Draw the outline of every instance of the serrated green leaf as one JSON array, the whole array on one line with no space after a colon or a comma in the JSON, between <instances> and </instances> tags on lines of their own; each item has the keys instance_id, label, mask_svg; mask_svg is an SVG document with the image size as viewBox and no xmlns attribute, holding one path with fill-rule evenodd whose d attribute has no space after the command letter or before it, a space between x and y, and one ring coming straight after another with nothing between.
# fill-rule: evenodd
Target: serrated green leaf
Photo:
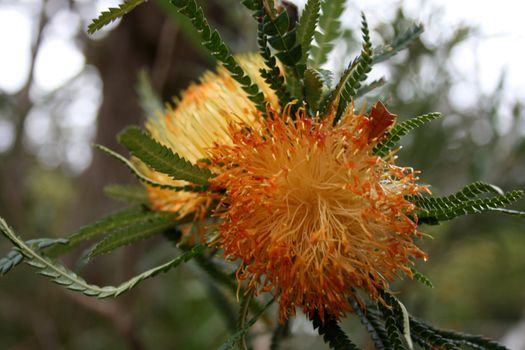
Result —
<instances>
[{"instance_id":1,"label":"serrated green leaf","mask_svg":"<svg viewBox=\"0 0 525 350\"><path fill-rule=\"evenodd\" d=\"M88 33L92 34L99 30L108 24L114 21L123 16L131 11L136 7L141 4L148 0L128 0L115 8L110 8L106 11L102 12L97 18L92 20L92 23L88 27Z\"/></svg>"},{"instance_id":2,"label":"serrated green leaf","mask_svg":"<svg viewBox=\"0 0 525 350\"><path fill-rule=\"evenodd\" d=\"M212 30L204 16L202 9L194 0L170 0L171 4L175 6L181 14L185 15L190 20L194 27L200 35L203 44L212 56L222 63L225 68L231 73L232 78L238 82L259 111L264 116L266 116L265 98L263 94L250 78L237 63L227 47L216 30Z\"/></svg>"},{"instance_id":3,"label":"serrated green leaf","mask_svg":"<svg viewBox=\"0 0 525 350\"><path fill-rule=\"evenodd\" d=\"M143 186L124 185L116 184L111 185L104 186L104 192L107 196L127 203L144 204L148 203L148 199L147 192Z\"/></svg>"},{"instance_id":4,"label":"serrated green leaf","mask_svg":"<svg viewBox=\"0 0 525 350\"><path fill-rule=\"evenodd\" d=\"M378 48L374 48L373 65L384 61L398 53L406 48L423 33L424 27L420 24L414 24L402 34L394 39L392 43Z\"/></svg>"},{"instance_id":5,"label":"serrated green leaf","mask_svg":"<svg viewBox=\"0 0 525 350\"><path fill-rule=\"evenodd\" d=\"M324 323L321 319L317 313L313 317L312 321L314 329L318 329L319 335L322 335L324 341L331 349L336 350L358 350L358 348L347 336L344 332L339 326L336 320L332 318L325 318Z\"/></svg>"},{"instance_id":6,"label":"serrated green leaf","mask_svg":"<svg viewBox=\"0 0 525 350\"><path fill-rule=\"evenodd\" d=\"M351 298L347 298L352 308L361 321L361 322L366 328L375 346L376 350L389 350L391 347L390 341L387 335L384 327L384 323L378 317L374 317L372 305L366 308L362 308L356 301Z\"/></svg>"},{"instance_id":7,"label":"serrated green leaf","mask_svg":"<svg viewBox=\"0 0 525 350\"><path fill-rule=\"evenodd\" d=\"M190 185L182 186L175 186L168 184L160 183L142 174L129 160L117 153L104 146L95 144L94 146L105 153L124 164L140 181L151 186L164 189L168 189L172 191L200 192L205 191L208 186L194 186Z\"/></svg>"},{"instance_id":8,"label":"serrated green leaf","mask_svg":"<svg viewBox=\"0 0 525 350\"><path fill-rule=\"evenodd\" d=\"M424 285L430 288L435 288L430 280L430 279L414 268L412 266L410 269L412 273L414 279L418 281Z\"/></svg>"},{"instance_id":9,"label":"serrated green leaf","mask_svg":"<svg viewBox=\"0 0 525 350\"><path fill-rule=\"evenodd\" d=\"M203 253L207 246L203 245L197 245L185 253L166 263L146 271L115 287L111 286L101 287L87 283L84 279L60 264L40 254L32 249L21 239L13 232L4 220L0 217L0 230L4 236L8 238L21 252L25 257L24 261L29 265L37 269L37 273L41 274L48 277L54 282L64 286L68 289L80 292L88 296L100 298L115 297L130 290L143 281L159 274L170 270L198 255Z\"/></svg>"},{"instance_id":10,"label":"serrated green leaf","mask_svg":"<svg viewBox=\"0 0 525 350\"><path fill-rule=\"evenodd\" d=\"M509 349L492 340L485 338L481 336L449 331L440 330L410 316L410 325L413 332L412 338L421 345L430 348L440 348L456 350L460 350L464 348L462 345L475 349L484 350L509 350Z\"/></svg>"},{"instance_id":11,"label":"serrated green leaf","mask_svg":"<svg viewBox=\"0 0 525 350\"><path fill-rule=\"evenodd\" d=\"M84 226L79 230L68 237L68 243L63 245L58 245L51 247L46 250L46 255L52 257L56 257L65 253L76 247L81 243L98 237L110 233L123 227L132 226L147 220L157 213L140 207L133 207L109 215L102 218L92 224Z\"/></svg>"},{"instance_id":12,"label":"serrated green leaf","mask_svg":"<svg viewBox=\"0 0 525 350\"><path fill-rule=\"evenodd\" d=\"M377 155L382 157L387 155L394 147L401 137L405 135L412 130L423 125L432 120L438 119L442 117L441 113L429 113L424 115L419 116L406 121L400 124L397 124L386 134L381 142L375 146L373 152Z\"/></svg>"},{"instance_id":13,"label":"serrated green leaf","mask_svg":"<svg viewBox=\"0 0 525 350\"><path fill-rule=\"evenodd\" d=\"M383 77L379 79L375 80L358 89L355 95L356 99L363 96L376 89L385 85L386 81Z\"/></svg>"},{"instance_id":14,"label":"serrated green leaf","mask_svg":"<svg viewBox=\"0 0 525 350\"><path fill-rule=\"evenodd\" d=\"M316 31L314 34L316 44L312 45L311 54L311 58L309 61L309 66L314 69L320 68L327 60L328 55L333 48L333 42L340 36L341 32L340 33L341 24L340 17L344 10L345 0L330 0L330 1L321 1L321 14L319 18L319 26L321 31Z\"/></svg>"},{"instance_id":15,"label":"serrated green leaf","mask_svg":"<svg viewBox=\"0 0 525 350\"><path fill-rule=\"evenodd\" d=\"M377 305L383 316L385 321L385 329L391 343L391 348L394 350L405 350L402 340L402 334L404 334L404 325L403 312L401 309L400 302L393 296L389 293L382 291L381 296L388 306L387 306L380 302Z\"/></svg>"},{"instance_id":16,"label":"serrated green leaf","mask_svg":"<svg viewBox=\"0 0 525 350\"><path fill-rule=\"evenodd\" d=\"M120 247L132 244L137 241L149 238L154 235L160 233L176 224L177 215L166 212L154 212L146 219L133 225L127 225L115 230L109 234L101 241L97 243L89 253L89 258L91 258L110 252Z\"/></svg>"},{"instance_id":17,"label":"serrated green leaf","mask_svg":"<svg viewBox=\"0 0 525 350\"><path fill-rule=\"evenodd\" d=\"M320 11L320 0L308 0L306 4L297 26L297 37L302 49L302 56L300 62L306 64L309 54L311 48L312 42L317 24L319 19Z\"/></svg>"},{"instance_id":18,"label":"serrated green leaf","mask_svg":"<svg viewBox=\"0 0 525 350\"><path fill-rule=\"evenodd\" d=\"M183 180L188 181L194 184L206 186L212 174L208 169L198 167L192 164L167 147L159 143L148 134L139 128L135 127L129 127L119 134L118 141L131 152L131 154L139 159L154 170L166 174L176 180Z\"/></svg>"},{"instance_id":19,"label":"serrated green leaf","mask_svg":"<svg viewBox=\"0 0 525 350\"><path fill-rule=\"evenodd\" d=\"M319 74L315 70L311 69L307 69L305 72L304 79L305 99L311 111L317 111L319 103L323 90L323 83L321 78Z\"/></svg>"},{"instance_id":20,"label":"serrated green leaf","mask_svg":"<svg viewBox=\"0 0 525 350\"><path fill-rule=\"evenodd\" d=\"M0 259L0 275L4 275L6 274L23 261L24 257L19 248L13 247L8 253L5 257ZM45 238L35 239L26 241L25 244L35 251L41 251L47 248L57 245L63 245L68 243L68 240L61 238L57 239Z\"/></svg>"},{"instance_id":21,"label":"serrated green leaf","mask_svg":"<svg viewBox=\"0 0 525 350\"><path fill-rule=\"evenodd\" d=\"M344 112L347 106L354 99L361 84L366 78L371 69L372 59L372 45L370 39L367 21L365 16L362 12L362 33L363 43L361 52L358 58L349 64L348 68L344 71L338 84L332 93L330 101L327 105L322 106L321 114L326 113L327 108L338 101L337 111L334 120L334 125L338 123Z\"/></svg>"},{"instance_id":22,"label":"serrated green leaf","mask_svg":"<svg viewBox=\"0 0 525 350\"><path fill-rule=\"evenodd\" d=\"M520 199L523 195L523 191L511 191L503 194L487 198L478 198L465 200L460 203L450 202L446 208L442 208L427 210L417 215L419 220L419 221L423 223L430 219L431 222L438 221L445 221L450 220L456 217L469 214L473 214L490 211L501 211L502 208Z\"/></svg>"}]
</instances>

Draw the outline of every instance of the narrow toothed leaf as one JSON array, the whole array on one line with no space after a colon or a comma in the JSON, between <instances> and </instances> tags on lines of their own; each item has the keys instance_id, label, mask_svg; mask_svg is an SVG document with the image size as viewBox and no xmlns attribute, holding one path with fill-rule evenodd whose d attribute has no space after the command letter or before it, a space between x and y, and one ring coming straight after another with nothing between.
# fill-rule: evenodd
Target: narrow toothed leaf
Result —
<instances>
[{"instance_id":1,"label":"narrow toothed leaf","mask_svg":"<svg viewBox=\"0 0 525 350\"><path fill-rule=\"evenodd\" d=\"M350 298L348 300L354 311L361 321L361 322L366 328L375 346L376 350L389 350L391 347L390 341L386 333L385 327L383 322L373 315L371 308L362 308L356 301Z\"/></svg>"},{"instance_id":2,"label":"narrow toothed leaf","mask_svg":"<svg viewBox=\"0 0 525 350\"><path fill-rule=\"evenodd\" d=\"M157 171L168 175L176 180L184 180L197 185L208 185L208 179L213 175L208 169L197 167L167 147L159 143L148 134L139 128L135 127L129 127L119 134L119 142L130 151L132 155L136 157L153 169Z\"/></svg>"},{"instance_id":3,"label":"narrow toothed leaf","mask_svg":"<svg viewBox=\"0 0 525 350\"><path fill-rule=\"evenodd\" d=\"M444 200L439 204L439 208L426 210L418 214L418 218L422 223L426 223L429 219L431 224L436 221L445 221L450 220L456 217L469 214L473 214L490 211L498 211L518 200L523 196L523 191L512 191L486 198L479 198L464 200L459 203L452 201L447 201L446 197L440 199ZM429 198L422 197L426 199L426 203L437 203Z\"/></svg>"},{"instance_id":4,"label":"narrow toothed leaf","mask_svg":"<svg viewBox=\"0 0 525 350\"><path fill-rule=\"evenodd\" d=\"M420 24L414 24L407 30L402 34L394 39L390 44L374 49L374 54L372 60L374 64L382 62L393 56L406 48L422 34L425 28Z\"/></svg>"},{"instance_id":5,"label":"narrow toothed leaf","mask_svg":"<svg viewBox=\"0 0 525 350\"><path fill-rule=\"evenodd\" d=\"M302 50L302 56L300 62L306 64L309 54L316 27L319 19L320 9L320 0L309 0L306 4L297 26L297 30L298 42L300 43Z\"/></svg>"},{"instance_id":6,"label":"narrow toothed leaf","mask_svg":"<svg viewBox=\"0 0 525 350\"><path fill-rule=\"evenodd\" d=\"M5 275L24 260L24 256L22 252L18 247L13 247L5 257L0 259L0 275ZM56 245L64 245L68 243L68 239L58 239L43 238L39 239L35 239L26 241L25 244L30 247L34 250L39 252Z\"/></svg>"},{"instance_id":7,"label":"narrow toothed leaf","mask_svg":"<svg viewBox=\"0 0 525 350\"><path fill-rule=\"evenodd\" d=\"M136 7L141 4L148 0L128 0L123 3L117 7L113 8L109 8L107 11L103 11L96 19L93 19L91 23L88 27L88 33L92 34L99 30L108 24L118 19L131 11Z\"/></svg>"},{"instance_id":8,"label":"narrow toothed leaf","mask_svg":"<svg viewBox=\"0 0 525 350\"><path fill-rule=\"evenodd\" d=\"M30 266L37 269L37 273L46 276L52 281L61 285L70 290L79 292L89 296L100 298L113 297L117 296L130 290L143 281L157 275L168 271L174 268L198 255L203 253L207 246L203 245L197 245L173 260L144 272L117 286L111 286L101 287L88 283L84 279L57 262L52 260L36 251L29 246L19 237L14 233L4 220L0 218L0 232L15 246L22 252L25 257L24 261Z\"/></svg>"},{"instance_id":9,"label":"narrow toothed leaf","mask_svg":"<svg viewBox=\"0 0 525 350\"><path fill-rule=\"evenodd\" d=\"M318 314L315 314L312 320L314 329L318 330L319 335L323 336L323 340L331 349L336 350L358 350L358 347L351 341L340 327L335 319L331 318L327 318L323 321Z\"/></svg>"},{"instance_id":10,"label":"narrow toothed leaf","mask_svg":"<svg viewBox=\"0 0 525 350\"><path fill-rule=\"evenodd\" d=\"M107 196L127 203L146 204L148 200L147 192L143 186L124 185L116 184L111 185L104 186L104 192Z\"/></svg>"},{"instance_id":11,"label":"narrow toothed leaf","mask_svg":"<svg viewBox=\"0 0 525 350\"><path fill-rule=\"evenodd\" d=\"M304 78L305 98L308 105L311 111L317 111L318 106L322 95L323 89L323 82L321 77L317 71L311 69L307 69L305 72Z\"/></svg>"},{"instance_id":12,"label":"narrow toothed leaf","mask_svg":"<svg viewBox=\"0 0 525 350\"><path fill-rule=\"evenodd\" d=\"M435 288L430 280L430 279L414 268L410 268L411 271L414 279L418 281L424 285L430 288Z\"/></svg>"},{"instance_id":13,"label":"narrow toothed leaf","mask_svg":"<svg viewBox=\"0 0 525 350\"><path fill-rule=\"evenodd\" d=\"M141 222L131 226L123 226L109 234L101 241L94 246L89 255L90 258L110 252L120 247L132 244L137 241L149 238L154 235L161 233L165 230L175 225L177 216L175 214L164 212L154 212L151 216Z\"/></svg>"},{"instance_id":14,"label":"narrow toothed leaf","mask_svg":"<svg viewBox=\"0 0 525 350\"><path fill-rule=\"evenodd\" d=\"M258 88L244 72L234 59L227 47L216 30L212 30L204 16L202 9L194 0L171 0L171 4L177 8L179 12L188 18L199 34L203 44L212 56L222 63L225 68L229 71L234 79L239 82L242 88L247 94L249 99L254 103L256 107L264 117L266 113L265 98Z\"/></svg>"},{"instance_id":15,"label":"narrow toothed leaf","mask_svg":"<svg viewBox=\"0 0 525 350\"><path fill-rule=\"evenodd\" d=\"M372 45L370 39L368 26L365 15L362 13L362 37L363 41L361 53L358 58L351 62L348 67L343 73L339 82L327 101L328 103L321 105L321 114L325 114L334 103L337 103L337 108L336 115L334 119L334 125L338 123L344 112L348 104L350 104L357 94L362 82L366 79L371 69L372 61Z\"/></svg>"},{"instance_id":16,"label":"narrow toothed leaf","mask_svg":"<svg viewBox=\"0 0 525 350\"><path fill-rule=\"evenodd\" d=\"M401 137L407 134L412 130L423 125L432 120L438 119L442 116L441 113L430 113L423 115L419 116L396 125L386 134L384 138L380 143L375 146L374 150L374 154L381 156L385 156L394 148Z\"/></svg>"},{"instance_id":17,"label":"narrow toothed leaf","mask_svg":"<svg viewBox=\"0 0 525 350\"><path fill-rule=\"evenodd\" d=\"M321 1L321 14L319 18L319 25L320 31L314 32L315 45L312 45L311 53L309 62L309 66L314 69L318 69L327 61L328 55L332 50L334 45L334 41L341 35L341 24L340 17L344 11L345 0Z\"/></svg>"},{"instance_id":18,"label":"narrow toothed leaf","mask_svg":"<svg viewBox=\"0 0 525 350\"><path fill-rule=\"evenodd\" d=\"M140 181L150 186L164 189L168 189L172 191L200 192L206 190L207 186L195 186L191 185L179 186L175 186L168 184L158 182L146 176L133 164L129 160L117 153L101 145L95 145L95 147L117 160L124 164Z\"/></svg>"}]
</instances>

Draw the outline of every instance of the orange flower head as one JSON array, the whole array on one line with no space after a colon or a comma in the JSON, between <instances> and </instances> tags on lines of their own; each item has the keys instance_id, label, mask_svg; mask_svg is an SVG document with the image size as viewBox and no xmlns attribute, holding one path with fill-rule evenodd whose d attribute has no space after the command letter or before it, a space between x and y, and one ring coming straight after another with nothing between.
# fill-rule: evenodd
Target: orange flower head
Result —
<instances>
[{"instance_id":1,"label":"orange flower head","mask_svg":"<svg viewBox=\"0 0 525 350\"><path fill-rule=\"evenodd\" d=\"M239 280L247 280L249 287L264 292L272 290L280 297L279 315L281 322L294 315L296 306L311 315L317 311L322 318L328 314L337 318L352 310L347 297L359 301L354 288L363 290L374 300L380 300L379 292L401 273L410 274L411 259L426 257L415 245L414 238L418 235L414 204L406 200L404 196L416 194L427 189L417 184L415 170L394 165L394 155L383 158L375 155L372 150L395 119L379 102L369 116L347 113L340 124L333 126L333 114L321 120L307 116L303 109L291 116L289 106L282 113L270 109L270 118L231 128L232 144L216 143L210 153L214 172L219 175L212 180L213 188L226 191L214 215L221 219L216 245L223 248L227 257L241 262L237 275Z\"/></svg>"}]
</instances>

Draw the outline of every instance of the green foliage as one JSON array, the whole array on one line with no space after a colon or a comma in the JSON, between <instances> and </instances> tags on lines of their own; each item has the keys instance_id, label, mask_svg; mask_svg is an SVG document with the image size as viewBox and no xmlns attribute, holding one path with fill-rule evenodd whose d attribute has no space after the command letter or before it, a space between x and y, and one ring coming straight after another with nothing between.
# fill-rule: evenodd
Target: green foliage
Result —
<instances>
[{"instance_id":1,"label":"green foliage","mask_svg":"<svg viewBox=\"0 0 525 350\"><path fill-rule=\"evenodd\" d=\"M89 254L89 258L91 258L114 250L120 247L132 244L137 241L149 238L154 235L161 233L175 224L177 216L175 214L167 212L151 212L150 215L144 215L142 220L130 226L131 225L122 226L108 234L104 239L95 245Z\"/></svg>"},{"instance_id":2,"label":"green foliage","mask_svg":"<svg viewBox=\"0 0 525 350\"><path fill-rule=\"evenodd\" d=\"M273 297L269 302L260 309L260 311L255 314L252 319L245 323L244 328L241 329L228 338L218 350L228 350L235 349L240 339L244 337L250 329L264 313L270 305L272 305L275 300Z\"/></svg>"},{"instance_id":3,"label":"green foliage","mask_svg":"<svg viewBox=\"0 0 525 350\"><path fill-rule=\"evenodd\" d=\"M368 25L364 13L362 13L362 34L363 44L361 52L358 58L352 62L344 72L337 86L331 96L329 107L339 99L334 125L339 121L347 106L353 100L356 95L358 90L361 86L362 81L366 80L367 76L371 69L372 59L372 45L370 39ZM326 107L324 106L322 113L326 113Z\"/></svg>"},{"instance_id":4,"label":"green foliage","mask_svg":"<svg viewBox=\"0 0 525 350\"><path fill-rule=\"evenodd\" d=\"M147 192L143 186L126 185L116 184L104 186L104 192L107 196L127 203L140 204L146 204L148 201Z\"/></svg>"},{"instance_id":5,"label":"green foliage","mask_svg":"<svg viewBox=\"0 0 525 350\"><path fill-rule=\"evenodd\" d=\"M320 31L316 31L314 35L316 44L312 45L311 58L308 65L315 69L320 68L327 60L328 55L333 48L333 43L340 35L341 22L340 17L344 10L345 0L332 0L330 1L323 1L321 4L322 13L319 19L319 25Z\"/></svg>"},{"instance_id":6,"label":"green foliage","mask_svg":"<svg viewBox=\"0 0 525 350\"><path fill-rule=\"evenodd\" d=\"M375 80L363 86L358 89L355 95L355 98L358 98L364 96L370 92L376 89L385 85L386 81L383 77L379 79Z\"/></svg>"},{"instance_id":7,"label":"green foliage","mask_svg":"<svg viewBox=\"0 0 525 350\"><path fill-rule=\"evenodd\" d=\"M260 70L261 75L265 80L265 81L275 92L279 100L279 105L284 106L291 101L291 97L286 85L285 80L278 66L275 58L271 53L270 49L268 46L268 38L264 31L264 25L262 21L258 24L258 37L259 53L263 58L268 69L262 68ZM264 10L256 9L254 16L257 17L263 16ZM249 3L246 1L242 3Z\"/></svg>"},{"instance_id":8,"label":"green foliage","mask_svg":"<svg viewBox=\"0 0 525 350\"><path fill-rule=\"evenodd\" d=\"M175 186L163 183L158 182L146 176L132 163L128 159L113 151L101 145L94 145L95 147L119 161L125 165L132 173L138 179L142 182L151 186L164 189L168 189L172 191L200 192L206 190L207 186L194 186L190 185L180 186Z\"/></svg>"},{"instance_id":9,"label":"green foliage","mask_svg":"<svg viewBox=\"0 0 525 350\"><path fill-rule=\"evenodd\" d=\"M99 30L108 24L114 21L123 16L131 11L136 7L141 4L148 0L128 0L115 8L109 8L108 10L101 13L98 18L92 20L92 23L88 27L88 33L92 34Z\"/></svg>"},{"instance_id":10,"label":"green foliage","mask_svg":"<svg viewBox=\"0 0 525 350\"><path fill-rule=\"evenodd\" d=\"M358 350L358 347L351 341L340 327L337 322L334 318L330 318L325 316L324 322L317 313L313 317L312 321L313 323L313 327L318 330L319 335L322 335L324 341L331 349L336 350Z\"/></svg>"},{"instance_id":11,"label":"green foliage","mask_svg":"<svg viewBox=\"0 0 525 350\"><path fill-rule=\"evenodd\" d=\"M391 349L396 350L404 350L405 348L402 341L400 332L402 333L403 329L398 323L396 319L399 314L399 305L394 301L390 298L388 293L384 293L382 296L385 301L390 306L383 305L382 303L378 303L379 308L383 317L386 332L387 332L388 339L391 345Z\"/></svg>"},{"instance_id":12,"label":"green foliage","mask_svg":"<svg viewBox=\"0 0 525 350\"><path fill-rule=\"evenodd\" d=\"M420 272L415 269L416 268L411 267L410 269L413 275L413 278L421 283L426 286L430 288L434 288L433 284L432 283L428 277L424 275Z\"/></svg>"},{"instance_id":13,"label":"green foliage","mask_svg":"<svg viewBox=\"0 0 525 350\"><path fill-rule=\"evenodd\" d=\"M385 135L383 139L379 144L375 146L374 150L374 154L382 157L387 155L395 146L402 136L406 135L412 130L423 125L429 121L437 119L441 117L441 113L429 113L411 119L396 125Z\"/></svg>"},{"instance_id":14,"label":"green foliage","mask_svg":"<svg viewBox=\"0 0 525 350\"><path fill-rule=\"evenodd\" d=\"M473 349L496 350L508 350L507 348L499 344L492 340L484 337L483 336L467 334L459 332L455 332L442 330L437 329L419 322L420 327L422 326L433 332L437 333L442 337L451 341L459 345L464 345ZM418 322L412 319L411 322Z\"/></svg>"},{"instance_id":15,"label":"green foliage","mask_svg":"<svg viewBox=\"0 0 525 350\"><path fill-rule=\"evenodd\" d=\"M259 21L258 32L258 41L261 54L270 70L263 75L272 88L276 91L282 106L286 105L289 101L302 95L302 90L300 86L300 81L304 75L305 64L299 63L302 53L300 43L297 39L297 31L290 22L287 11L283 11L275 17L275 12L266 0L244 0L242 3L253 12L253 16ZM271 59L272 55L268 47L268 43L275 51L275 55L283 64L287 79L286 86L284 86L284 79L278 78L275 59ZM285 90L285 95L281 96L282 90ZM281 87L277 86L281 83Z\"/></svg>"},{"instance_id":16,"label":"green foliage","mask_svg":"<svg viewBox=\"0 0 525 350\"><path fill-rule=\"evenodd\" d=\"M164 108L163 104L161 100L157 95L154 90L151 84L150 76L145 68L144 68L139 71L137 78L137 82L136 89L138 97L138 102L142 110L146 116L153 117L159 114L163 114Z\"/></svg>"},{"instance_id":17,"label":"green foliage","mask_svg":"<svg viewBox=\"0 0 525 350\"><path fill-rule=\"evenodd\" d=\"M263 31L268 37L268 42L276 51L276 55L283 64L289 67L295 67L298 77L301 76L300 72L305 69L297 64L301 60L302 52L300 44L297 40L297 33L295 28L290 30L289 31L290 24L288 14L286 11L282 11L275 19L270 18L270 16L264 16Z\"/></svg>"},{"instance_id":18,"label":"green foliage","mask_svg":"<svg viewBox=\"0 0 525 350\"><path fill-rule=\"evenodd\" d=\"M80 292L85 295L100 298L115 297L130 290L143 281L161 273L166 272L191 259L197 255L202 254L207 247L204 245L197 245L187 252L172 260L138 275L116 287L112 286L101 287L87 283L84 279L60 264L39 253L30 247L11 230L4 220L0 218L0 232L10 240L12 244L16 246L25 257L24 262L36 269L38 273L47 277L55 283L61 285L70 290Z\"/></svg>"},{"instance_id":19,"label":"green foliage","mask_svg":"<svg viewBox=\"0 0 525 350\"><path fill-rule=\"evenodd\" d=\"M13 247L5 257L0 259L0 275L4 275L8 273L13 268L22 262L24 258L24 256L18 247ZM26 241L24 243L33 250L39 252L45 249L58 244L64 244L68 243L68 239L58 239L43 238L39 239L35 239Z\"/></svg>"},{"instance_id":20,"label":"green foliage","mask_svg":"<svg viewBox=\"0 0 525 350\"><path fill-rule=\"evenodd\" d=\"M382 62L397 54L399 52L405 49L414 41L424 32L424 27L420 24L414 24L402 34L394 39L391 44L380 47L374 49L374 54L372 59L372 63L374 64Z\"/></svg>"},{"instance_id":21,"label":"green foliage","mask_svg":"<svg viewBox=\"0 0 525 350\"><path fill-rule=\"evenodd\" d=\"M484 212L489 211L501 211L506 206L520 199L523 195L523 191L511 191L504 193L494 186L481 182L476 182L466 187L462 190L454 194L444 197L413 196L409 199L414 201L418 207L423 209L424 211L417 215L421 223L435 224L440 221L450 220L459 216ZM507 211L503 210L504 213L523 215L524 213L516 211ZM479 197L479 194L490 193L495 194L490 197Z\"/></svg>"},{"instance_id":22,"label":"green foliage","mask_svg":"<svg viewBox=\"0 0 525 350\"><path fill-rule=\"evenodd\" d=\"M198 167L192 164L167 147L161 144L139 128L135 127L127 127L119 136L119 142L130 151L132 155L136 157L153 169L157 171L168 175L176 180L184 180L195 184L204 186L208 185L208 180L213 174L207 169Z\"/></svg>"},{"instance_id":23,"label":"green foliage","mask_svg":"<svg viewBox=\"0 0 525 350\"><path fill-rule=\"evenodd\" d=\"M298 42L301 46L302 50L302 55L300 60L301 64L306 64L311 47L312 42L318 22L320 13L320 7L321 3L320 0L308 0L302 13L299 21L297 27L297 32Z\"/></svg>"},{"instance_id":24,"label":"green foliage","mask_svg":"<svg viewBox=\"0 0 525 350\"><path fill-rule=\"evenodd\" d=\"M323 81L320 74L316 71L312 69L306 69L304 77L305 99L312 114L317 111L319 103L323 90Z\"/></svg>"},{"instance_id":25,"label":"green foliage","mask_svg":"<svg viewBox=\"0 0 525 350\"><path fill-rule=\"evenodd\" d=\"M236 62L216 30L212 30L204 16L202 9L194 0L171 0L171 3L178 8L179 12L188 17L197 31L198 31L201 37L203 46L207 48L211 55L221 62L227 70L231 73L231 77L238 82L246 93L248 97L262 114L266 116L266 109L264 103L265 98L257 86Z\"/></svg>"},{"instance_id":26,"label":"green foliage","mask_svg":"<svg viewBox=\"0 0 525 350\"><path fill-rule=\"evenodd\" d=\"M382 320L374 316L373 310L367 310L366 308L362 308L358 303L351 298L348 299L348 300L352 308L370 335L376 349L377 350L387 350L391 349L391 345L384 326Z\"/></svg>"}]
</instances>

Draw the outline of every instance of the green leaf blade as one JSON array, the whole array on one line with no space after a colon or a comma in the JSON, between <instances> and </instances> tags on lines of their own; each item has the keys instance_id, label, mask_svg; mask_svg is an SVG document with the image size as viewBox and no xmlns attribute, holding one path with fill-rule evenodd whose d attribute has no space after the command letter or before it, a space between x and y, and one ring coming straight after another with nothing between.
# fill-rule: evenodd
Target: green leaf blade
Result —
<instances>
[{"instance_id":1,"label":"green leaf blade","mask_svg":"<svg viewBox=\"0 0 525 350\"><path fill-rule=\"evenodd\" d=\"M382 157L387 155L395 146L402 136L406 135L412 130L425 124L430 121L441 118L441 113L430 113L416 117L399 124L397 124L385 135L383 140L379 144L375 146L373 152L377 155Z\"/></svg>"},{"instance_id":2,"label":"green leaf blade","mask_svg":"<svg viewBox=\"0 0 525 350\"><path fill-rule=\"evenodd\" d=\"M96 19L93 19L91 23L88 27L88 34L94 34L94 33L110 23L118 19L133 10L134 8L147 1L148 0L128 0L123 3L117 7L111 8L110 7L107 11L103 11Z\"/></svg>"},{"instance_id":3,"label":"green leaf blade","mask_svg":"<svg viewBox=\"0 0 525 350\"><path fill-rule=\"evenodd\" d=\"M306 64L311 47L315 32L315 29L317 25L319 20L320 10L320 0L309 0L306 4L297 26L297 31L298 41L302 48L302 56L300 60L301 63Z\"/></svg>"},{"instance_id":4,"label":"green leaf blade","mask_svg":"<svg viewBox=\"0 0 525 350\"><path fill-rule=\"evenodd\" d=\"M394 38L393 42L387 45L374 49L373 64L376 64L384 61L395 55L406 48L420 36L424 31L423 25L419 24L415 24L398 37Z\"/></svg>"},{"instance_id":5,"label":"green leaf blade","mask_svg":"<svg viewBox=\"0 0 525 350\"><path fill-rule=\"evenodd\" d=\"M198 167L192 164L167 147L158 142L139 128L135 127L127 127L119 136L118 141L125 147L136 157L155 170L168 175L176 180L184 180L195 184L204 186L208 185L208 180L213 174L207 169Z\"/></svg>"},{"instance_id":6,"label":"green leaf blade","mask_svg":"<svg viewBox=\"0 0 525 350\"><path fill-rule=\"evenodd\" d=\"M328 318L323 321L316 312L312 320L314 328L318 330L318 333L323 336L323 339L330 349L337 350L359 350L359 348L351 341L340 327L335 319L331 318Z\"/></svg>"},{"instance_id":7,"label":"green leaf blade","mask_svg":"<svg viewBox=\"0 0 525 350\"><path fill-rule=\"evenodd\" d=\"M265 97L258 87L237 63L231 54L228 48L222 40L219 34L216 30L212 30L204 16L202 8L193 0L171 0L170 3L176 7L180 13L187 17L199 34L203 45L214 58L223 63L224 67L231 73L232 78L238 82L246 93L248 97L254 104L259 112L266 117Z\"/></svg>"},{"instance_id":8,"label":"green leaf blade","mask_svg":"<svg viewBox=\"0 0 525 350\"><path fill-rule=\"evenodd\" d=\"M88 296L100 298L115 297L130 290L140 283L161 273L164 273L201 254L207 249L207 245L196 245L181 255L163 264L146 271L115 287L111 286L101 287L90 284L82 278L62 265L54 261L34 250L24 242L21 238L16 235L2 218L0 218L0 232L16 247L23 253L25 257L24 261L32 267L38 270L37 273L48 277L52 281L65 287L70 290L80 292Z\"/></svg>"},{"instance_id":9,"label":"green leaf blade","mask_svg":"<svg viewBox=\"0 0 525 350\"><path fill-rule=\"evenodd\" d=\"M317 30L314 34L316 45L312 45L311 54L311 58L309 61L309 66L314 69L320 68L327 61L328 55L334 47L333 41L341 35L341 24L340 17L344 10L345 0L331 0L321 2L321 14L319 18L319 25L321 32Z\"/></svg>"},{"instance_id":10,"label":"green leaf blade","mask_svg":"<svg viewBox=\"0 0 525 350\"><path fill-rule=\"evenodd\" d=\"M138 241L146 239L160 233L176 224L177 215L165 212L154 212L148 219L132 226L122 227L108 235L101 241L95 245L89 254L89 259L112 251L118 248L129 245Z\"/></svg>"}]
</instances>

